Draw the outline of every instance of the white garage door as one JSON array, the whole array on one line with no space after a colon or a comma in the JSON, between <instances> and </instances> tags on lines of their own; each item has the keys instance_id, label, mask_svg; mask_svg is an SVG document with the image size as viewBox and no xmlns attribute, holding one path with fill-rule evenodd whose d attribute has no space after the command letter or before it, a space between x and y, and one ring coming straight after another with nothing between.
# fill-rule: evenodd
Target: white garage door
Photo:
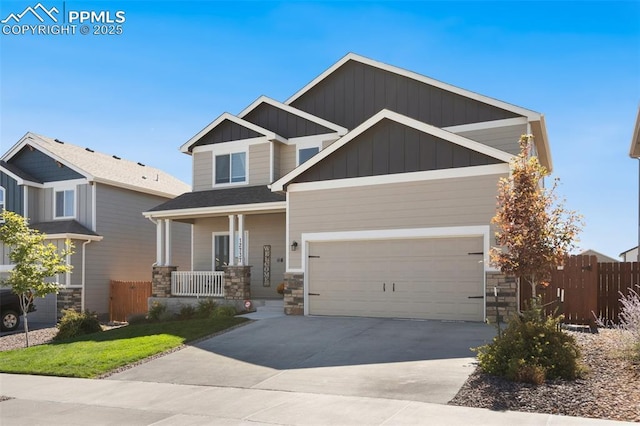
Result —
<instances>
[{"instance_id":1,"label":"white garage door","mask_svg":"<svg viewBox=\"0 0 640 426\"><path fill-rule=\"evenodd\" d=\"M372 241L313 242L309 244L308 274L309 292L309 313L313 315L332 315L483 321L484 293L483 241L481 237L451 238L412 239Z\"/></svg>"}]
</instances>

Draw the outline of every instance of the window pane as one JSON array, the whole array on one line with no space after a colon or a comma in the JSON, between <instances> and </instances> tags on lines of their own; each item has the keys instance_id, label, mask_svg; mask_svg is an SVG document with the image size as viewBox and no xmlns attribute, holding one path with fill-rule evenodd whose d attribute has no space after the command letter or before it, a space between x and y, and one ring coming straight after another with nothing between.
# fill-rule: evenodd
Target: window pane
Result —
<instances>
[{"instance_id":1,"label":"window pane","mask_svg":"<svg viewBox=\"0 0 640 426\"><path fill-rule=\"evenodd\" d=\"M221 156L216 156L215 161L216 174L215 183L230 183L230 155L219 155Z\"/></svg>"},{"instance_id":2,"label":"window pane","mask_svg":"<svg viewBox=\"0 0 640 426\"><path fill-rule=\"evenodd\" d=\"M301 164L305 162L319 152L319 148L318 147L314 147L312 148L308 148L300 149L299 152L299 164Z\"/></svg>"},{"instance_id":3,"label":"window pane","mask_svg":"<svg viewBox=\"0 0 640 426\"><path fill-rule=\"evenodd\" d=\"M68 217L72 217L75 216L75 203L74 201L75 191L71 190L67 190L69 191L64 191L64 215Z\"/></svg>"},{"instance_id":4,"label":"window pane","mask_svg":"<svg viewBox=\"0 0 640 426\"><path fill-rule=\"evenodd\" d=\"M243 153L236 153L232 154L232 163L231 172L232 170L231 181L234 182L244 182L246 173L245 174L246 166L246 155L243 151Z\"/></svg>"},{"instance_id":5,"label":"window pane","mask_svg":"<svg viewBox=\"0 0 640 426\"><path fill-rule=\"evenodd\" d=\"M64 191L59 191L55 193L56 198L55 203L56 208L55 215L57 217L63 217L65 212L64 209L64 204L65 196Z\"/></svg>"}]
</instances>

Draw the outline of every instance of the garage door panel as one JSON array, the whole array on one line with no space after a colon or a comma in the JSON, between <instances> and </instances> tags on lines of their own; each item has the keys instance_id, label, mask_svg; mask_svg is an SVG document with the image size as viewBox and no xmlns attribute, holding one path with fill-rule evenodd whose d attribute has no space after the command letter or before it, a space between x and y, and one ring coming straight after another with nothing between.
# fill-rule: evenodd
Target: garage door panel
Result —
<instances>
[{"instance_id":1,"label":"garage door panel","mask_svg":"<svg viewBox=\"0 0 640 426\"><path fill-rule=\"evenodd\" d=\"M481 253L483 246L482 237L459 238L404 239L377 241L351 241L311 243L308 267L308 278L309 292L317 295L309 295L309 313L319 315L335 315L464 320L482 321L484 299L469 299L469 297L482 295L484 287L484 270Z\"/></svg>"}]
</instances>

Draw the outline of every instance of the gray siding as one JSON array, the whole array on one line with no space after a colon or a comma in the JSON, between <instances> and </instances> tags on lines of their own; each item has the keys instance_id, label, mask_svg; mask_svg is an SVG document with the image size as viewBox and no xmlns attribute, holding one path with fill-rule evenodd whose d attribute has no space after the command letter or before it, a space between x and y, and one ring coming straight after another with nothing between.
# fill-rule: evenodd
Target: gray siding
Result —
<instances>
[{"instance_id":1,"label":"gray siding","mask_svg":"<svg viewBox=\"0 0 640 426\"><path fill-rule=\"evenodd\" d=\"M506 152L512 154L516 155L520 152L519 139L521 135L527 133L527 127L525 123L520 125L516 125L463 132L455 132L458 134L465 137Z\"/></svg>"},{"instance_id":2,"label":"gray siding","mask_svg":"<svg viewBox=\"0 0 640 426\"><path fill-rule=\"evenodd\" d=\"M57 161L36 149L32 151L25 145L9 162L40 181L41 182L46 182L59 181L84 178L84 176L71 169L66 166L59 163Z\"/></svg>"},{"instance_id":3,"label":"gray siding","mask_svg":"<svg viewBox=\"0 0 640 426\"><path fill-rule=\"evenodd\" d=\"M248 264L252 266L251 289L252 298L264 298L279 297L276 291L277 285L282 282L285 269L284 259L286 254L285 231L285 213L275 214L245 215L245 229L248 233ZM229 227L228 216L195 220L193 236L194 260L193 271L211 271L213 267L213 233L228 233ZM271 245L271 253L270 272L271 278L270 287L263 286L263 245Z\"/></svg>"},{"instance_id":4,"label":"gray siding","mask_svg":"<svg viewBox=\"0 0 640 426\"><path fill-rule=\"evenodd\" d=\"M201 139L189 148L192 149L197 146L221 143L229 141L253 138L263 136L259 133L238 124L229 120L223 120L221 123L201 138Z\"/></svg>"},{"instance_id":5,"label":"gray siding","mask_svg":"<svg viewBox=\"0 0 640 426\"><path fill-rule=\"evenodd\" d=\"M19 214L24 215L24 188L16 183L18 182L3 172L0 172L0 186L5 189L5 209Z\"/></svg>"},{"instance_id":6,"label":"gray siding","mask_svg":"<svg viewBox=\"0 0 640 426\"><path fill-rule=\"evenodd\" d=\"M193 192L212 189L213 179L213 156L212 152L199 152L193 154Z\"/></svg>"},{"instance_id":7,"label":"gray siding","mask_svg":"<svg viewBox=\"0 0 640 426\"><path fill-rule=\"evenodd\" d=\"M294 182L305 182L422 171L474 166L500 163L501 161L426 133L423 133L396 122L384 119L342 147L325 159L296 178Z\"/></svg>"},{"instance_id":8,"label":"gray siding","mask_svg":"<svg viewBox=\"0 0 640 426\"><path fill-rule=\"evenodd\" d=\"M248 162L248 181L249 185L265 185L271 183L270 176L271 165L270 150L270 143L263 143L265 144L249 145Z\"/></svg>"},{"instance_id":9,"label":"gray siding","mask_svg":"<svg viewBox=\"0 0 640 426\"><path fill-rule=\"evenodd\" d=\"M427 84L374 67L350 60L300 97L290 104L295 107L347 128L352 129L381 110L386 108L438 127L442 127L516 117L516 114Z\"/></svg>"},{"instance_id":10,"label":"gray siding","mask_svg":"<svg viewBox=\"0 0 640 426\"><path fill-rule=\"evenodd\" d=\"M86 184L78 185L76 189L77 199L77 207L76 211L77 215L76 220L83 225L89 229L93 228L92 218L93 206L92 185Z\"/></svg>"},{"instance_id":11,"label":"gray siding","mask_svg":"<svg viewBox=\"0 0 640 426\"><path fill-rule=\"evenodd\" d=\"M317 134L334 133L334 130L328 128L298 116L290 113L270 104L264 102L242 118L259 126L260 126L286 138L308 136Z\"/></svg>"},{"instance_id":12,"label":"gray siding","mask_svg":"<svg viewBox=\"0 0 640 426\"><path fill-rule=\"evenodd\" d=\"M284 175L281 172L281 162L280 155L281 157L282 146L280 143L272 142L273 146L273 154L274 156L273 161L274 177L274 181L278 179Z\"/></svg>"},{"instance_id":13,"label":"gray siding","mask_svg":"<svg viewBox=\"0 0 640 426\"><path fill-rule=\"evenodd\" d=\"M31 223L35 223L43 221L41 218L42 201L43 193L43 189L32 187L27 187L27 205L28 211L26 215Z\"/></svg>"},{"instance_id":14,"label":"gray siding","mask_svg":"<svg viewBox=\"0 0 640 426\"><path fill-rule=\"evenodd\" d=\"M142 212L160 204L168 199L160 197L131 191L102 184L97 184L97 222L96 232L104 237L102 241L87 244L86 265L86 308L104 315L108 313L109 287L109 280L138 281L151 281L151 268L156 259L156 226L150 221L142 216ZM190 225L174 222L172 228L173 248L173 263L181 270L190 270Z\"/></svg>"},{"instance_id":15,"label":"gray siding","mask_svg":"<svg viewBox=\"0 0 640 426\"><path fill-rule=\"evenodd\" d=\"M379 185L289 193L289 245L294 240L301 243L301 233L318 232L349 231L456 226L489 225L495 213L498 178L506 175L494 175ZM290 252L290 268L295 269L301 268L301 251Z\"/></svg>"}]
</instances>

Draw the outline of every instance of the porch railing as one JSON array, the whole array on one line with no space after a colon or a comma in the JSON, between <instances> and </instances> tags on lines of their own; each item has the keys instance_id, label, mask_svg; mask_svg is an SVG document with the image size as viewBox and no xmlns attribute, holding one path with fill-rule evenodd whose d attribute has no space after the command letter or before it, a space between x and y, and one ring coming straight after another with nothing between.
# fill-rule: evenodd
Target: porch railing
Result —
<instances>
[{"instance_id":1,"label":"porch railing","mask_svg":"<svg viewBox=\"0 0 640 426\"><path fill-rule=\"evenodd\" d=\"M187 296L224 297L224 272L212 271L173 271L171 279L171 294L175 296Z\"/></svg>"}]
</instances>

